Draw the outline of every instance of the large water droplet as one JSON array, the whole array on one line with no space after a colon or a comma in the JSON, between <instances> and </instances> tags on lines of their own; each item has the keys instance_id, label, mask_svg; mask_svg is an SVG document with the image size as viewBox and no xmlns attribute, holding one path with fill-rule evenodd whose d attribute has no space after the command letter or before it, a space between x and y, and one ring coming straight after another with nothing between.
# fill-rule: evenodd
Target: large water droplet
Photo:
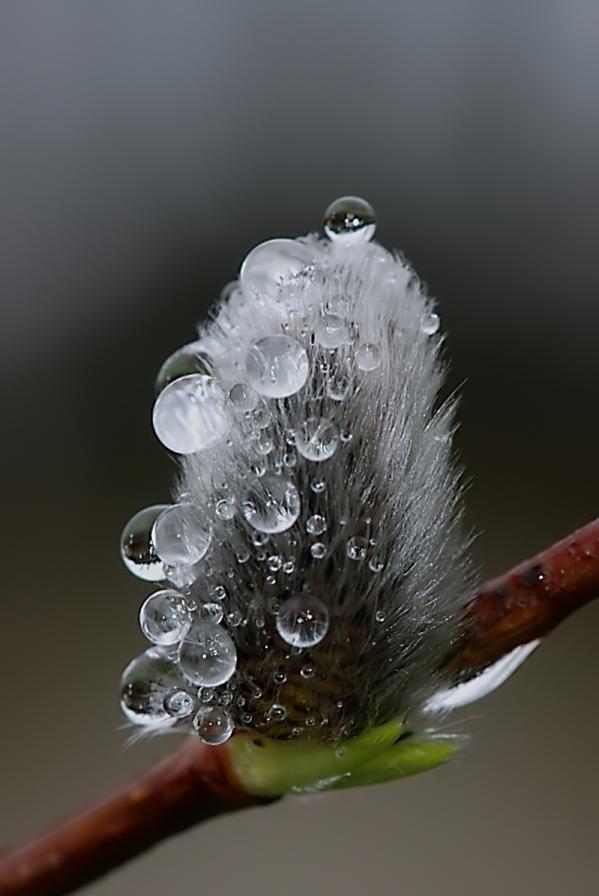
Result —
<instances>
[{"instance_id":1,"label":"large water droplet","mask_svg":"<svg viewBox=\"0 0 599 896\"><path fill-rule=\"evenodd\" d=\"M344 196L331 203L325 212L324 221L324 229L327 236L332 240L348 246L367 242L372 239L376 230L376 216L373 208L366 200L352 196Z\"/></svg>"},{"instance_id":2,"label":"large water droplet","mask_svg":"<svg viewBox=\"0 0 599 896\"><path fill-rule=\"evenodd\" d=\"M193 726L196 733L203 742L210 745L218 745L223 743L228 740L233 732L234 726L230 715L223 707L206 707L199 710L193 720Z\"/></svg>"},{"instance_id":3,"label":"large water droplet","mask_svg":"<svg viewBox=\"0 0 599 896\"><path fill-rule=\"evenodd\" d=\"M153 526L158 517L169 505L153 505L138 512L129 520L122 532L120 546L122 559L128 570L138 577L147 581L159 581L165 578L165 565L156 552L152 537Z\"/></svg>"},{"instance_id":4,"label":"large water droplet","mask_svg":"<svg viewBox=\"0 0 599 896\"><path fill-rule=\"evenodd\" d=\"M158 645L166 646L176 644L181 640L189 625L189 615L182 596L177 591L165 589L156 592L148 597L141 607L139 617L141 631L147 639Z\"/></svg>"},{"instance_id":5,"label":"large water droplet","mask_svg":"<svg viewBox=\"0 0 599 896\"><path fill-rule=\"evenodd\" d=\"M211 622L200 622L192 627L188 632L179 649L179 661L180 667L186 677L195 684L199 686L214 687L222 684L229 680L235 671L237 657L235 645L231 638L225 630Z\"/></svg>"},{"instance_id":6,"label":"large water droplet","mask_svg":"<svg viewBox=\"0 0 599 896\"><path fill-rule=\"evenodd\" d=\"M224 394L216 382L211 377L203 375L182 376L165 387L156 400L153 411L153 425L157 436L166 448L180 454L190 454L208 447L218 441L228 429L229 423Z\"/></svg>"},{"instance_id":7,"label":"large water droplet","mask_svg":"<svg viewBox=\"0 0 599 896\"><path fill-rule=\"evenodd\" d=\"M260 339L252 345L247 355L246 368L249 381L252 387L261 394L273 398L287 397L297 392L305 383L308 375L309 367L307 353L297 340L284 336L271 336Z\"/></svg>"},{"instance_id":8,"label":"large water droplet","mask_svg":"<svg viewBox=\"0 0 599 896\"><path fill-rule=\"evenodd\" d=\"M247 492L243 504L243 514L250 525L259 532L271 534L285 531L293 525L299 516L301 505L300 497L297 489L291 481L282 477L271 474L267 474L254 482Z\"/></svg>"},{"instance_id":9,"label":"large water droplet","mask_svg":"<svg viewBox=\"0 0 599 896\"><path fill-rule=\"evenodd\" d=\"M181 677L177 667L162 648L154 647L149 649L129 663L123 673L121 681L121 709L129 721L138 725L148 725L156 727L167 727L174 724L176 720L165 709L164 702L168 693L181 682Z\"/></svg>"},{"instance_id":10,"label":"large water droplet","mask_svg":"<svg viewBox=\"0 0 599 896\"><path fill-rule=\"evenodd\" d=\"M308 592L304 592L300 595L289 598L280 607L276 621L276 628L282 639L287 643L293 646L302 648L311 647L319 643L325 636L329 627L329 615L327 607L317 598Z\"/></svg>"},{"instance_id":11,"label":"large water droplet","mask_svg":"<svg viewBox=\"0 0 599 896\"><path fill-rule=\"evenodd\" d=\"M157 518L153 528L152 539L157 553L167 564L175 566L180 564L189 566L194 564L204 557L209 547L211 538L211 529L200 513L199 509L192 504L182 503L166 508Z\"/></svg>"},{"instance_id":12,"label":"large water droplet","mask_svg":"<svg viewBox=\"0 0 599 896\"><path fill-rule=\"evenodd\" d=\"M288 239L273 239L258 245L248 254L242 264L240 271L240 280L244 291L276 297L281 286L288 282L308 267L311 262L311 255L306 246L296 240Z\"/></svg>"},{"instance_id":13,"label":"large water droplet","mask_svg":"<svg viewBox=\"0 0 599 896\"><path fill-rule=\"evenodd\" d=\"M195 374L209 375L208 355L202 348L203 342L199 339L178 349L166 359L160 368L157 377L155 387L156 394L160 393L168 384L182 377Z\"/></svg>"},{"instance_id":14,"label":"large water droplet","mask_svg":"<svg viewBox=\"0 0 599 896\"><path fill-rule=\"evenodd\" d=\"M306 459L319 462L326 460L334 454L338 443L338 430L335 423L323 417L314 416L305 420L297 430L296 437L296 444L298 452Z\"/></svg>"}]
</instances>

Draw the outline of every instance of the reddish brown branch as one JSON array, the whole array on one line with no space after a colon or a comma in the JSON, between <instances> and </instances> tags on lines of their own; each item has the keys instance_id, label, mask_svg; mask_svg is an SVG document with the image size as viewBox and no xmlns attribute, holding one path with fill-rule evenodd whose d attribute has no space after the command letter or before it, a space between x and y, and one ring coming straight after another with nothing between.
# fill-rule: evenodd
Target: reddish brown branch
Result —
<instances>
[{"instance_id":1,"label":"reddish brown branch","mask_svg":"<svg viewBox=\"0 0 599 896\"><path fill-rule=\"evenodd\" d=\"M457 653L451 660L451 668L457 671L480 669L503 656L515 647L544 636L580 607L599 596L599 518L535 556L485 584L477 590L468 606L467 614L468 632Z\"/></svg>"},{"instance_id":2,"label":"reddish brown branch","mask_svg":"<svg viewBox=\"0 0 599 896\"><path fill-rule=\"evenodd\" d=\"M199 822L221 814L265 802L244 792L229 770L225 753L217 747L208 747L191 736L178 750L112 796L86 809L0 859L0 896L56 896L67 893L95 879L168 837Z\"/></svg>"},{"instance_id":3,"label":"reddish brown branch","mask_svg":"<svg viewBox=\"0 0 599 896\"><path fill-rule=\"evenodd\" d=\"M173 834L214 816L264 802L245 793L228 766L225 750L205 746L191 737L178 751L114 795L84 811L0 859L0 896L60 896L102 875ZM479 588L468 605L468 634L449 662L455 672L480 669L519 645L543 636L582 605L599 596L599 520L595 521L534 557Z\"/></svg>"}]
</instances>

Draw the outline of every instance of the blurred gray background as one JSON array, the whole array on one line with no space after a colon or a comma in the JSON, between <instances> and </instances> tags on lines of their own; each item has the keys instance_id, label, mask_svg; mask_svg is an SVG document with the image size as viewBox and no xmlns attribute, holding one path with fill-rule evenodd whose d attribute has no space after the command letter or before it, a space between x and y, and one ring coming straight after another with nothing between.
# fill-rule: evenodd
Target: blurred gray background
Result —
<instances>
[{"instance_id":1,"label":"blurred gray background","mask_svg":"<svg viewBox=\"0 0 599 896\"><path fill-rule=\"evenodd\" d=\"M164 356L194 335L194 325L255 243L272 236L301 234L319 226L323 207L343 192L366 196L378 210L380 240L403 249L439 300L456 384L463 382L460 446L472 483L467 499L469 520L481 533L474 551L483 576L502 570L599 513L597 388L599 152L599 6L592 0L301 2L74 2L0 2L1 353L4 582L0 674L4 692L0 774L0 848L110 789L176 743L170 737L125 749L117 696L119 671L142 646L135 614L148 589L121 569L117 548L121 527L135 509L167 499L173 469L149 428L153 377ZM599 607L595 605L562 626L507 686L451 724L474 735L470 751L458 763L419 778L377 788L284 803L192 830L88 889L95 896L189 892L277 894L390 892L468 896L595 894L599 887L598 762Z\"/></svg>"}]
</instances>

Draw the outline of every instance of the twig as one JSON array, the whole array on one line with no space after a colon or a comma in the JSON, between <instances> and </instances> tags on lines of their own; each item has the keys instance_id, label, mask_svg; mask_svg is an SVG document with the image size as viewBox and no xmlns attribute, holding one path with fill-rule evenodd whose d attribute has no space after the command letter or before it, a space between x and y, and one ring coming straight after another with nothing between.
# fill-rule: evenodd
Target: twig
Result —
<instances>
[{"instance_id":1,"label":"twig","mask_svg":"<svg viewBox=\"0 0 599 896\"><path fill-rule=\"evenodd\" d=\"M189 738L179 750L118 792L22 846L0 859L0 896L60 896L104 874L173 834L217 815L269 801L247 794L230 769L226 751ZM599 518L526 562L480 587L468 605L468 633L448 663L455 673L482 668L519 645L544 636L578 608L599 595Z\"/></svg>"},{"instance_id":2,"label":"twig","mask_svg":"<svg viewBox=\"0 0 599 896\"><path fill-rule=\"evenodd\" d=\"M246 794L228 769L226 754L221 748L205 746L196 737L189 737L179 749L113 795L84 810L0 859L0 896L56 896L67 893L99 877L166 838L200 822L221 814L270 801Z\"/></svg>"},{"instance_id":3,"label":"twig","mask_svg":"<svg viewBox=\"0 0 599 896\"><path fill-rule=\"evenodd\" d=\"M448 665L457 672L481 669L503 656L518 645L543 637L577 609L599 596L599 520L598 518L540 553L518 565L508 572L489 581L477 590L467 608L467 634Z\"/></svg>"}]
</instances>

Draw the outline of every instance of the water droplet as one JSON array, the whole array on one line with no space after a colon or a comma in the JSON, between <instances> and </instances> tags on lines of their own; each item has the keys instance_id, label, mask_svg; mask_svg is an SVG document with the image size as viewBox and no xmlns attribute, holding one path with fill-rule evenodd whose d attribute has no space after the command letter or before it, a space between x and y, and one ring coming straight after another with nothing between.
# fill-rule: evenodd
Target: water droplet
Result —
<instances>
[{"instance_id":1,"label":"water droplet","mask_svg":"<svg viewBox=\"0 0 599 896\"><path fill-rule=\"evenodd\" d=\"M167 727L174 724L176 720L165 709L164 702L167 695L182 679L176 666L163 648L152 647L130 662L123 673L121 681L121 709L129 721L138 725L148 725L158 727Z\"/></svg>"},{"instance_id":2,"label":"water droplet","mask_svg":"<svg viewBox=\"0 0 599 896\"><path fill-rule=\"evenodd\" d=\"M433 312L428 314L422 319L421 326L421 331L426 335L434 335L440 330L440 316Z\"/></svg>"},{"instance_id":3,"label":"water droplet","mask_svg":"<svg viewBox=\"0 0 599 896\"><path fill-rule=\"evenodd\" d=\"M368 372L372 371L378 367L380 363L380 350L373 344L366 343L359 346L355 353L355 360L358 367L363 371Z\"/></svg>"},{"instance_id":4,"label":"water droplet","mask_svg":"<svg viewBox=\"0 0 599 896\"><path fill-rule=\"evenodd\" d=\"M316 514L309 517L306 522L306 531L311 535L320 535L326 531L327 525L325 518L322 515Z\"/></svg>"},{"instance_id":5,"label":"water droplet","mask_svg":"<svg viewBox=\"0 0 599 896\"><path fill-rule=\"evenodd\" d=\"M381 571L384 567L384 563L377 557L373 557L369 563L369 568L372 572L377 573Z\"/></svg>"},{"instance_id":6,"label":"water droplet","mask_svg":"<svg viewBox=\"0 0 599 896\"><path fill-rule=\"evenodd\" d=\"M354 536L347 541L346 550L347 555L351 560L358 561L363 561L366 557L368 545L368 541L364 538L358 536Z\"/></svg>"},{"instance_id":7,"label":"water droplet","mask_svg":"<svg viewBox=\"0 0 599 896\"><path fill-rule=\"evenodd\" d=\"M298 275L311 265L311 255L306 246L296 240L288 239L272 239L256 246L245 258L240 269L240 280L243 290L252 293L256 293L276 298L279 293L280 287Z\"/></svg>"},{"instance_id":8,"label":"water droplet","mask_svg":"<svg viewBox=\"0 0 599 896\"><path fill-rule=\"evenodd\" d=\"M295 559L291 558L284 562L282 569L285 574L289 575L293 573L295 569Z\"/></svg>"},{"instance_id":9,"label":"water droplet","mask_svg":"<svg viewBox=\"0 0 599 896\"><path fill-rule=\"evenodd\" d=\"M164 706L168 714L175 719L180 719L187 718L193 711L195 702L192 696L184 690L177 689L170 692L166 697L164 702Z\"/></svg>"},{"instance_id":10,"label":"water droplet","mask_svg":"<svg viewBox=\"0 0 599 896\"><path fill-rule=\"evenodd\" d=\"M305 679L309 679L313 677L315 673L314 667L311 663L307 663L301 668L300 672L301 676Z\"/></svg>"},{"instance_id":11,"label":"water droplet","mask_svg":"<svg viewBox=\"0 0 599 896\"><path fill-rule=\"evenodd\" d=\"M178 643L184 635L189 625L189 615L183 598L178 592L164 589L156 592L148 597L141 607L139 617L141 631L148 640L158 645L166 646Z\"/></svg>"},{"instance_id":12,"label":"water droplet","mask_svg":"<svg viewBox=\"0 0 599 896\"><path fill-rule=\"evenodd\" d=\"M181 347L169 356L161 366L156 379L155 390L157 395L170 383L185 376L197 374L209 375L208 355L202 348L202 341L198 340Z\"/></svg>"},{"instance_id":13,"label":"water droplet","mask_svg":"<svg viewBox=\"0 0 599 896\"><path fill-rule=\"evenodd\" d=\"M287 680L287 674L283 668L278 668L275 672L273 676L273 680L278 684L284 684Z\"/></svg>"},{"instance_id":14,"label":"water droplet","mask_svg":"<svg viewBox=\"0 0 599 896\"><path fill-rule=\"evenodd\" d=\"M287 397L297 392L305 384L309 370L309 364L306 351L297 340L287 336L269 336L256 341L251 347L247 355L246 366L248 378L253 388L262 395L273 398Z\"/></svg>"},{"instance_id":15,"label":"water droplet","mask_svg":"<svg viewBox=\"0 0 599 896\"><path fill-rule=\"evenodd\" d=\"M200 687L198 690L198 697L201 702L205 704L209 704L215 701L215 692L214 688L208 687Z\"/></svg>"},{"instance_id":16,"label":"water droplet","mask_svg":"<svg viewBox=\"0 0 599 896\"><path fill-rule=\"evenodd\" d=\"M234 518L235 514L235 499L232 495L228 497L224 498L217 501L215 509L216 515L222 520L228 521Z\"/></svg>"},{"instance_id":17,"label":"water droplet","mask_svg":"<svg viewBox=\"0 0 599 896\"><path fill-rule=\"evenodd\" d=\"M376 228L376 218L374 210L368 202L358 197L350 196L343 196L331 203L325 212L324 221L324 229L327 236L335 242L348 246L360 244L370 241L374 235Z\"/></svg>"},{"instance_id":18,"label":"water droplet","mask_svg":"<svg viewBox=\"0 0 599 896\"><path fill-rule=\"evenodd\" d=\"M180 454L190 454L206 448L218 441L228 429L229 423L224 394L216 382L211 377L203 375L190 375L176 380L164 388L155 403L153 411L153 427L158 438L167 449Z\"/></svg>"},{"instance_id":19,"label":"water droplet","mask_svg":"<svg viewBox=\"0 0 599 896\"><path fill-rule=\"evenodd\" d=\"M324 348L329 349L335 349L351 342L349 326L344 318L338 315L325 313L318 321L315 326L315 338L317 343Z\"/></svg>"},{"instance_id":20,"label":"water droplet","mask_svg":"<svg viewBox=\"0 0 599 896\"><path fill-rule=\"evenodd\" d=\"M202 559L208 550L211 538L211 529L193 504L182 503L166 508L156 519L152 534L152 539L157 554L165 563L175 566L180 564L190 566Z\"/></svg>"},{"instance_id":21,"label":"water droplet","mask_svg":"<svg viewBox=\"0 0 599 896\"><path fill-rule=\"evenodd\" d=\"M314 559L322 559L326 554L326 548L324 544L320 542L316 542L311 545L310 549L311 555Z\"/></svg>"},{"instance_id":22,"label":"water droplet","mask_svg":"<svg viewBox=\"0 0 599 896\"><path fill-rule=\"evenodd\" d=\"M335 401L342 401L348 396L351 385L351 379L348 373L342 370L338 370L333 372L326 382L326 390L328 397Z\"/></svg>"},{"instance_id":23,"label":"water droplet","mask_svg":"<svg viewBox=\"0 0 599 896\"><path fill-rule=\"evenodd\" d=\"M254 545L259 548L263 547L269 542L269 537L266 533L262 532L256 532L252 534L252 541Z\"/></svg>"},{"instance_id":24,"label":"water droplet","mask_svg":"<svg viewBox=\"0 0 599 896\"><path fill-rule=\"evenodd\" d=\"M184 675L196 685L212 687L222 684L229 680L235 671L237 658L235 645L226 631L213 623L209 622L200 622L189 630L181 644L179 651L179 663Z\"/></svg>"},{"instance_id":25,"label":"water droplet","mask_svg":"<svg viewBox=\"0 0 599 896\"><path fill-rule=\"evenodd\" d=\"M296 487L290 480L271 474L267 474L253 484L247 492L243 504L243 514L248 523L256 530L263 533L278 533L288 530L295 522L299 515L301 507L300 497Z\"/></svg>"},{"instance_id":26,"label":"water droplet","mask_svg":"<svg viewBox=\"0 0 599 896\"><path fill-rule=\"evenodd\" d=\"M334 454L338 443L338 430L335 423L323 417L313 416L304 421L298 429L296 436L297 449L304 458L318 462L326 460Z\"/></svg>"},{"instance_id":27,"label":"water droplet","mask_svg":"<svg viewBox=\"0 0 599 896\"><path fill-rule=\"evenodd\" d=\"M231 737L234 727L230 714L227 710L218 706L200 709L193 720L193 727L196 733L203 742L210 745L218 745L223 743Z\"/></svg>"},{"instance_id":28,"label":"water droplet","mask_svg":"<svg viewBox=\"0 0 599 896\"><path fill-rule=\"evenodd\" d=\"M238 383L233 386L229 393L229 397L232 404L235 408L241 412L253 410L256 406L258 401L258 397L255 391L251 389L244 383Z\"/></svg>"},{"instance_id":29,"label":"water droplet","mask_svg":"<svg viewBox=\"0 0 599 896\"><path fill-rule=\"evenodd\" d=\"M217 625L222 621L224 613L222 606L216 602L208 602L200 607L198 616L201 622L210 622Z\"/></svg>"},{"instance_id":30,"label":"water droplet","mask_svg":"<svg viewBox=\"0 0 599 896\"><path fill-rule=\"evenodd\" d=\"M223 600L226 596L226 588L220 584L214 587L213 596L218 600Z\"/></svg>"},{"instance_id":31,"label":"water droplet","mask_svg":"<svg viewBox=\"0 0 599 896\"><path fill-rule=\"evenodd\" d=\"M152 537L153 526L158 516L170 505L153 505L138 512L129 520L122 532L120 546L122 559L128 570L138 577L147 581L159 581L165 578L165 565L156 552Z\"/></svg>"},{"instance_id":32,"label":"water droplet","mask_svg":"<svg viewBox=\"0 0 599 896\"><path fill-rule=\"evenodd\" d=\"M273 418L270 409L264 404L258 405L252 413L252 419L255 425L260 429L266 429L271 423Z\"/></svg>"},{"instance_id":33,"label":"water droplet","mask_svg":"<svg viewBox=\"0 0 599 896\"><path fill-rule=\"evenodd\" d=\"M268 455L273 450L274 444L272 437L267 430L262 430L257 441L256 446L258 453L264 456Z\"/></svg>"},{"instance_id":34,"label":"water droplet","mask_svg":"<svg viewBox=\"0 0 599 896\"><path fill-rule=\"evenodd\" d=\"M351 431L346 429L341 432L340 437L341 441L346 444L350 442L353 438L353 433L352 435Z\"/></svg>"},{"instance_id":35,"label":"water droplet","mask_svg":"<svg viewBox=\"0 0 599 896\"><path fill-rule=\"evenodd\" d=\"M268 557L268 569L273 572L277 572L281 569L283 561L280 555L272 555Z\"/></svg>"},{"instance_id":36,"label":"water droplet","mask_svg":"<svg viewBox=\"0 0 599 896\"><path fill-rule=\"evenodd\" d=\"M327 607L317 598L308 592L289 598L281 605L276 621L276 627L279 634L284 641L294 647L304 648L316 645L325 637L329 626L329 615Z\"/></svg>"},{"instance_id":37,"label":"water droplet","mask_svg":"<svg viewBox=\"0 0 599 896\"><path fill-rule=\"evenodd\" d=\"M286 719L287 715L285 707L280 704L274 703L269 709L265 720L269 723L278 723L282 722Z\"/></svg>"},{"instance_id":38,"label":"water droplet","mask_svg":"<svg viewBox=\"0 0 599 896\"><path fill-rule=\"evenodd\" d=\"M386 616L383 610L377 610L375 614L375 618L377 622L381 623L385 621Z\"/></svg>"},{"instance_id":39,"label":"water droplet","mask_svg":"<svg viewBox=\"0 0 599 896\"><path fill-rule=\"evenodd\" d=\"M317 494L321 493L325 490L326 486L326 482L324 479L312 480L310 487L313 492Z\"/></svg>"}]
</instances>

